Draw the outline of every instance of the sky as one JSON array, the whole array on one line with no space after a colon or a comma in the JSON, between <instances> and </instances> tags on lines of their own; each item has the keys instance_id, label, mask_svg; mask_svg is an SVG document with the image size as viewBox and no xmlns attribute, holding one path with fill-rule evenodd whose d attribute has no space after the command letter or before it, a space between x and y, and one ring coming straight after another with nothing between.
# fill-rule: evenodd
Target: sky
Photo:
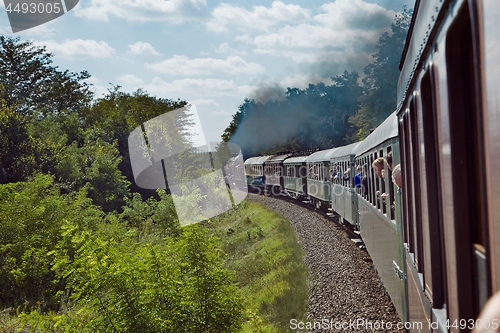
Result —
<instances>
[{"instance_id":1,"label":"sky","mask_svg":"<svg viewBox=\"0 0 500 333\"><path fill-rule=\"evenodd\" d=\"M376 51L375 45L383 32L388 31L396 13L402 11L404 4L413 9L414 0L336 0L254 1L230 0L226 2L207 0L80 0L74 9L48 23L16 33L12 33L4 3L0 1L0 34L32 41L36 45L45 46L53 55L53 65L73 72L88 71L97 99L114 86L120 85L122 91L131 93L140 88L157 97L186 101L194 104L207 142L219 142L221 135L246 97L262 100L283 98L287 87L305 88L310 83L331 83L330 77L341 74L344 70L362 72Z\"/></svg>"}]
</instances>

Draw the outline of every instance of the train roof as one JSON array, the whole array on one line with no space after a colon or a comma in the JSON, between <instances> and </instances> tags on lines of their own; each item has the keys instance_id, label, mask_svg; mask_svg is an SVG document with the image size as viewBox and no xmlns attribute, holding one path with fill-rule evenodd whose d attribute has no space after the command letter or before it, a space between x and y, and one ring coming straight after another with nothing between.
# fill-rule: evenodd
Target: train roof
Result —
<instances>
[{"instance_id":1,"label":"train roof","mask_svg":"<svg viewBox=\"0 0 500 333\"><path fill-rule=\"evenodd\" d=\"M295 157L292 157L287 159L283 162L284 164L297 163L301 163L305 162L308 157L309 156L299 156Z\"/></svg>"},{"instance_id":2,"label":"train roof","mask_svg":"<svg viewBox=\"0 0 500 333\"><path fill-rule=\"evenodd\" d=\"M358 146L362 143L361 142L358 142L350 144L349 145L337 148L335 152L332 154L331 158L338 158L348 156L353 156L356 154Z\"/></svg>"},{"instance_id":3,"label":"train roof","mask_svg":"<svg viewBox=\"0 0 500 333\"><path fill-rule=\"evenodd\" d=\"M397 95L398 109L400 109L415 73L415 70L419 68L419 64L426 55L429 48L432 44L433 39L429 37L439 28L439 24L436 18L441 16L447 10L448 6L451 1L435 0L426 0L428 1L417 0L415 3L414 11L402 54L399 67L401 72L398 82Z\"/></svg>"},{"instance_id":4,"label":"train roof","mask_svg":"<svg viewBox=\"0 0 500 333\"><path fill-rule=\"evenodd\" d=\"M373 148L377 146L387 140L398 136L398 121L397 117L396 112L394 112L380 125L366 138L360 143L356 150L356 155L360 155Z\"/></svg>"},{"instance_id":5,"label":"train roof","mask_svg":"<svg viewBox=\"0 0 500 333\"><path fill-rule=\"evenodd\" d=\"M308 163L314 162L329 161L332 155L337 149L338 148L331 148L333 149L324 150L316 152L307 157L305 161Z\"/></svg>"},{"instance_id":6,"label":"train roof","mask_svg":"<svg viewBox=\"0 0 500 333\"><path fill-rule=\"evenodd\" d=\"M270 157L266 160L265 159L265 163L275 163L284 161L286 159L292 155L292 153L288 153L286 154L274 155Z\"/></svg>"},{"instance_id":7,"label":"train roof","mask_svg":"<svg viewBox=\"0 0 500 333\"><path fill-rule=\"evenodd\" d=\"M248 158L244 163L246 165L253 165L257 164L260 165L264 164L265 161L271 157L273 156L269 155L266 155L268 156L260 156Z\"/></svg>"}]
</instances>

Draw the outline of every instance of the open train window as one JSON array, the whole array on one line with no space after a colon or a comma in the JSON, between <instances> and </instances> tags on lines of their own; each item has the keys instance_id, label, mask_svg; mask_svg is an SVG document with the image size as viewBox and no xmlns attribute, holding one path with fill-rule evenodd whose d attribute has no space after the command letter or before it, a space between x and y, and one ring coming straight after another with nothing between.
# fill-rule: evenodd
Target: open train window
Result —
<instances>
[{"instance_id":1,"label":"open train window","mask_svg":"<svg viewBox=\"0 0 500 333\"><path fill-rule=\"evenodd\" d=\"M389 186L388 187L388 192L387 190L388 198L388 202L390 209L388 216L389 216L391 220L395 220L395 204L394 187L392 181L392 171L390 168L388 171L388 178L387 176ZM392 156L392 147L388 145L387 150L387 157L389 154L389 152ZM393 169L395 165L392 161L391 164L391 168Z\"/></svg>"},{"instance_id":2,"label":"open train window","mask_svg":"<svg viewBox=\"0 0 500 333\"><path fill-rule=\"evenodd\" d=\"M365 183L366 188L365 191L365 199L366 199L370 202L371 200L369 179L370 175L369 170L370 169L369 164L369 158L365 156L363 160L363 171L365 175L366 178Z\"/></svg>"},{"instance_id":3,"label":"open train window","mask_svg":"<svg viewBox=\"0 0 500 333\"><path fill-rule=\"evenodd\" d=\"M369 173L370 177L369 181L370 187L370 196L372 205L376 206L377 204L376 194L375 194L377 189L376 186L375 177L375 173L371 165L376 158L376 153L375 155L371 154L369 158Z\"/></svg>"}]
</instances>

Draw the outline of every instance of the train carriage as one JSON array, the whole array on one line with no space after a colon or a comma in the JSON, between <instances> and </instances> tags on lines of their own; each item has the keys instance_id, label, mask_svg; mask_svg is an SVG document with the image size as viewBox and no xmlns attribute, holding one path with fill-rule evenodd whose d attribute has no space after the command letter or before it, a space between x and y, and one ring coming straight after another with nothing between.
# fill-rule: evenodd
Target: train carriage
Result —
<instances>
[{"instance_id":1,"label":"train carriage","mask_svg":"<svg viewBox=\"0 0 500 333\"><path fill-rule=\"evenodd\" d=\"M357 197L354 185L354 177L356 173L355 156L356 150L360 143L358 142L337 149L332 155L330 159L330 164L337 166L342 177L332 180L332 187L331 204L332 210L338 214L342 220L354 226L358 226L357 209Z\"/></svg>"},{"instance_id":2,"label":"train carriage","mask_svg":"<svg viewBox=\"0 0 500 333\"><path fill-rule=\"evenodd\" d=\"M264 187L265 183L264 165L265 161L271 157L270 155L266 156L260 156L249 158L244 162L245 170L245 174L248 185L252 187Z\"/></svg>"},{"instance_id":3,"label":"train carriage","mask_svg":"<svg viewBox=\"0 0 500 333\"><path fill-rule=\"evenodd\" d=\"M335 172L334 166L330 166L330 158L337 148L333 148L331 149L319 151L312 154L306 158L306 165L308 174L307 179L307 189L308 199L315 205L317 209L321 209L326 210L331 201L331 179L336 176L332 174Z\"/></svg>"},{"instance_id":4,"label":"train carriage","mask_svg":"<svg viewBox=\"0 0 500 333\"><path fill-rule=\"evenodd\" d=\"M291 153L279 153L272 156L265 160L264 165L264 170L266 191L270 191L274 195L281 195L284 189L284 177L283 179L284 172L283 161L292 155Z\"/></svg>"},{"instance_id":5,"label":"train carriage","mask_svg":"<svg viewBox=\"0 0 500 333\"><path fill-rule=\"evenodd\" d=\"M456 324L476 318L485 302L492 293L500 290L500 176L495 170L500 164L500 118L499 106L500 46L498 35L500 28L500 2L495 0L472 1L460 0L450 1L417 1L400 68L401 74L398 86L398 111L403 176L404 246L407 268L407 282L409 305L409 320L424 322L422 332L431 332L429 323L439 323L436 331L469 332L471 327Z\"/></svg>"},{"instance_id":6,"label":"train carriage","mask_svg":"<svg viewBox=\"0 0 500 333\"><path fill-rule=\"evenodd\" d=\"M402 233L400 219L396 220L396 211L399 204L399 199L391 179L391 172L386 164L384 168L384 178L378 177L371 165L379 157L386 157L388 153L392 151L394 166L399 160L399 146L397 116L393 113L363 141L356 147L356 160L358 165L367 165L366 184L368 188L358 194L358 210L359 226L362 238L382 281L402 320L407 321L407 312L404 263Z\"/></svg>"},{"instance_id":7,"label":"train carriage","mask_svg":"<svg viewBox=\"0 0 500 333\"><path fill-rule=\"evenodd\" d=\"M307 197L307 173L306 160L307 156L297 156L286 159L283 163L285 172L284 175L284 188L286 193L290 196L297 199L301 197L303 198Z\"/></svg>"}]
</instances>

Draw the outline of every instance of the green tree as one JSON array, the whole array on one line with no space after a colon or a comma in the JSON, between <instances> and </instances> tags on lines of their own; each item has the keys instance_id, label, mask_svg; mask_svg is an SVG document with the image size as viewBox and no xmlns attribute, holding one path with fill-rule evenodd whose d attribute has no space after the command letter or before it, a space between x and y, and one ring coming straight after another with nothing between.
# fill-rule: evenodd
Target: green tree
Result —
<instances>
[{"instance_id":1,"label":"green tree","mask_svg":"<svg viewBox=\"0 0 500 333\"><path fill-rule=\"evenodd\" d=\"M0 35L0 81L4 87L0 94L0 98L4 99L8 106L14 106L16 111L24 115L30 115L36 111L46 114L54 113L58 114L79 111L89 106L93 94L85 80L91 76L85 71L74 73L67 71L58 71L56 67L52 66L52 54L47 52L45 47L34 46L32 42L28 41L21 42L19 38L13 38Z\"/></svg>"},{"instance_id":2,"label":"green tree","mask_svg":"<svg viewBox=\"0 0 500 333\"><path fill-rule=\"evenodd\" d=\"M115 86L103 97L97 100L91 108L87 109L83 112L85 126L89 129L94 129L96 137L98 136L103 140L111 144L116 141L118 150L122 160L119 164L119 169L131 184L130 189L133 192L138 192L145 198L156 195L155 191L142 189L135 184L131 166L128 142L128 138L130 134L136 127L140 126L145 122L155 117L174 110L181 108L187 104L185 101L165 99L152 96L140 89L132 94L125 93L121 91L119 86ZM189 125L190 121L186 115L180 127ZM189 147L189 141L186 137L185 146Z\"/></svg>"},{"instance_id":3,"label":"green tree","mask_svg":"<svg viewBox=\"0 0 500 333\"><path fill-rule=\"evenodd\" d=\"M402 13L396 15L394 21L391 25L391 35L387 31L380 37L376 47L379 50L373 56L374 62L366 66L364 70L365 77L363 80L365 91L365 95L360 98L360 107L357 113L349 120L357 129L355 136L358 140L362 140L369 134L371 129L376 127L396 109L397 100L396 102L397 85L399 74L399 64L404 47L409 26L411 22L412 10L408 11L405 7Z\"/></svg>"},{"instance_id":4,"label":"green tree","mask_svg":"<svg viewBox=\"0 0 500 333\"><path fill-rule=\"evenodd\" d=\"M83 145L80 148L75 141L70 145L65 146L61 149L55 169L55 174L59 182L62 189L68 192L79 190L89 183L88 192L88 196L92 199L95 204L100 206L106 211L119 210L123 204L123 199L128 193L128 189L129 183L119 170L118 166L122 159L116 146L116 143L109 143L99 138L94 137L95 130L87 131L85 140Z\"/></svg>"},{"instance_id":5,"label":"green tree","mask_svg":"<svg viewBox=\"0 0 500 333\"><path fill-rule=\"evenodd\" d=\"M37 150L36 141L29 134L29 122L26 117L18 113L2 99L0 99L0 183L14 182L26 179L33 171L37 169L37 162L35 158Z\"/></svg>"},{"instance_id":6,"label":"green tree","mask_svg":"<svg viewBox=\"0 0 500 333\"><path fill-rule=\"evenodd\" d=\"M51 267L53 263L49 254L61 240L64 232L62 226L66 223L72 223L83 228L95 231L104 216L100 208L92 204L86 196L86 188L69 195L60 195L59 190L53 183L53 178L47 175L38 175L31 181L0 185L0 285L0 306L4 307L11 306L15 307L24 305L28 308L39 303L42 310L58 309L60 305L60 298L56 293L64 288L63 279L57 278ZM69 248L65 248L66 254Z\"/></svg>"},{"instance_id":7,"label":"green tree","mask_svg":"<svg viewBox=\"0 0 500 333\"><path fill-rule=\"evenodd\" d=\"M91 232L73 222L63 224L63 238L58 243L55 250L50 253L54 263L53 267L58 276L65 279L70 297L65 307L66 311L55 317L51 314L41 315L38 310L22 317L31 328L49 328L56 332L76 331L83 332L235 332L241 327L243 320L242 300L231 273L223 267L222 253L216 240L208 236L206 230L197 226L188 229L177 239L145 238L138 242L133 228L128 230L121 224L109 223L105 229L114 229L113 235L106 235L107 231ZM77 250L68 255L67 249L72 247Z\"/></svg>"}]
</instances>

